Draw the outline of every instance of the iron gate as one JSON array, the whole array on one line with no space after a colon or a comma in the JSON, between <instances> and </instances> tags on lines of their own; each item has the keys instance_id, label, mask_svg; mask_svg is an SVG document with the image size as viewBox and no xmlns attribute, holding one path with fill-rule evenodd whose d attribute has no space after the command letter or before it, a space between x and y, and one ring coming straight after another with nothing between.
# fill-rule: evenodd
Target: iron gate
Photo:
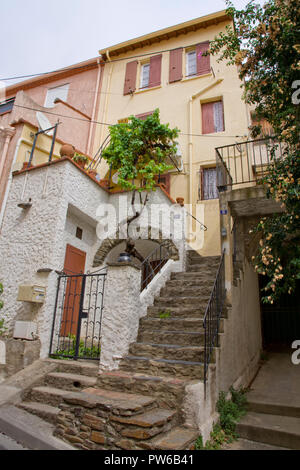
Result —
<instances>
[{"instance_id":1,"label":"iron gate","mask_svg":"<svg viewBox=\"0 0 300 470\"><path fill-rule=\"evenodd\" d=\"M58 275L58 279L53 322L50 344L50 357L59 358L86 359L90 359L99 360L101 349L101 328L103 305L104 290L106 277L106 271L102 270L101 271L84 274L73 274L71 275L63 273Z\"/></svg>"}]
</instances>

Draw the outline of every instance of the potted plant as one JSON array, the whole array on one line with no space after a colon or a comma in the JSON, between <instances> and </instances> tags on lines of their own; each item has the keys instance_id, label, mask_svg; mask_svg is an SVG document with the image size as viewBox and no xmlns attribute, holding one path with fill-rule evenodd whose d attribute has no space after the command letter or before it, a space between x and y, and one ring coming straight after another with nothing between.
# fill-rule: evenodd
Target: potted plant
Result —
<instances>
[{"instance_id":1,"label":"potted plant","mask_svg":"<svg viewBox=\"0 0 300 470\"><path fill-rule=\"evenodd\" d=\"M73 161L79 165L80 167L84 169L86 164L87 164L89 160L86 156L76 153L73 158Z\"/></svg>"}]
</instances>

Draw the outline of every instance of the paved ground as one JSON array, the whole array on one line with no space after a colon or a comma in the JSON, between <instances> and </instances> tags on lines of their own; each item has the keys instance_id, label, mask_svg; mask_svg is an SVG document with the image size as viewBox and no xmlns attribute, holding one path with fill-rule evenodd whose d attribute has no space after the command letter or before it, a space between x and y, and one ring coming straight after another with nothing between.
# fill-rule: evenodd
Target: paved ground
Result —
<instances>
[{"instance_id":1,"label":"paved ground","mask_svg":"<svg viewBox=\"0 0 300 470\"><path fill-rule=\"evenodd\" d=\"M28 449L17 442L10 437L2 433L0 433L0 450L23 450L28 450Z\"/></svg>"},{"instance_id":2,"label":"paved ground","mask_svg":"<svg viewBox=\"0 0 300 470\"><path fill-rule=\"evenodd\" d=\"M248 450L246 451L253 450L286 450L288 449L257 442L256 442L244 439L238 439L238 440L230 444L226 445L221 449L224 450Z\"/></svg>"}]
</instances>

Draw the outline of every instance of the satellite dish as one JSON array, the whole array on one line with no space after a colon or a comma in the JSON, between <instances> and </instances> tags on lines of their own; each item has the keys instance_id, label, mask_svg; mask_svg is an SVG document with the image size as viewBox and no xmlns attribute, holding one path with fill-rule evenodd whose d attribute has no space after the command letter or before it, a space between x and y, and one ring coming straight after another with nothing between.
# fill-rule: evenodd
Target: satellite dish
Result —
<instances>
[{"instance_id":1,"label":"satellite dish","mask_svg":"<svg viewBox=\"0 0 300 470\"><path fill-rule=\"evenodd\" d=\"M41 112L36 112L36 117L39 124L39 126L41 130L45 130L50 128L53 127L52 125L46 116ZM51 130L46 132L47 135L53 135L53 129Z\"/></svg>"},{"instance_id":2,"label":"satellite dish","mask_svg":"<svg viewBox=\"0 0 300 470\"><path fill-rule=\"evenodd\" d=\"M118 184L119 172L117 171L112 177L112 181L114 184Z\"/></svg>"}]
</instances>

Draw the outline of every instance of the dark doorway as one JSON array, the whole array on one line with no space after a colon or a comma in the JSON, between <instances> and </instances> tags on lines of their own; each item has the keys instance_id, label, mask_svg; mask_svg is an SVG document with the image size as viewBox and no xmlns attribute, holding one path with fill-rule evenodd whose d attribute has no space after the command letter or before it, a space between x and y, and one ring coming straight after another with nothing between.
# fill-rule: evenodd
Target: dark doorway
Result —
<instances>
[{"instance_id":1,"label":"dark doorway","mask_svg":"<svg viewBox=\"0 0 300 470\"><path fill-rule=\"evenodd\" d=\"M299 280L295 291L292 295L286 294L282 295L280 299L275 304L266 304L261 302L262 327L263 345L265 350L276 351L284 351L288 349L290 350L292 342L300 338L300 280ZM260 298L264 295L261 290L269 281L267 277L259 275Z\"/></svg>"}]
</instances>

